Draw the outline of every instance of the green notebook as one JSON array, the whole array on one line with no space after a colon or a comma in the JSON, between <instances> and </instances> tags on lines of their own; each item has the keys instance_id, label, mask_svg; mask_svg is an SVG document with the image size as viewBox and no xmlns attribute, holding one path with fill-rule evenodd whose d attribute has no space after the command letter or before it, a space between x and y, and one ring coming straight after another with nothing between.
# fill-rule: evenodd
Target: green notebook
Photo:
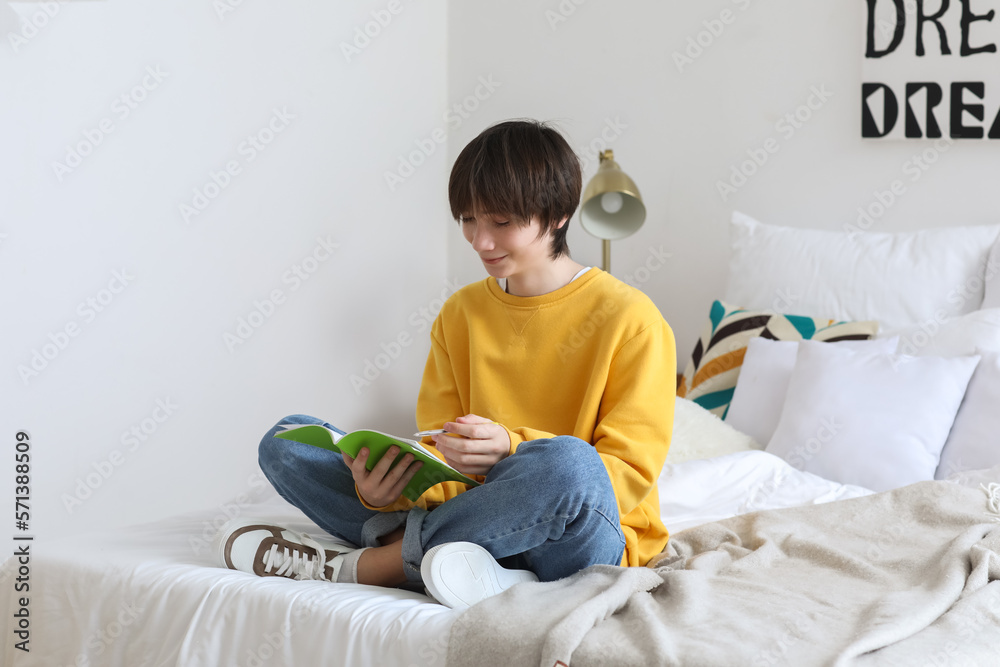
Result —
<instances>
[{"instance_id":1,"label":"green notebook","mask_svg":"<svg viewBox=\"0 0 1000 667\"><path fill-rule=\"evenodd\" d=\"M343 436L319 424L287 425L284 431L278 432L275 437L300 442L336 452L343 451L355 459L361 449L367 447L371 453L365 468L371 470L391 446L397 445L401 450L393 466L408 452L424 464L403 490L403 496L414 502L429 488L446 481L453 481L476 487L479 483L457 471L414 440L397 437L371 430L357 430Z\"/></svg>"}]
</instances>

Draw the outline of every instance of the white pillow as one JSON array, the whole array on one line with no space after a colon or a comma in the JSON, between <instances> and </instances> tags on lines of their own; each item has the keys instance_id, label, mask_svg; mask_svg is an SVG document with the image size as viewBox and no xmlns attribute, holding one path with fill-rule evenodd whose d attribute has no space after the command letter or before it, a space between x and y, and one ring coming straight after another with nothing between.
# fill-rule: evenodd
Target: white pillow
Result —
<instances>
[{"instance_id":1,"label":"white pillow","mask_svg":"<svg viewBox=\"0 0 1000 667\"><path fill-rule=\"evenodd\" d=\"M984 300L981 308L1000 308L1000 238L994 245L988 261L984 275L986 282Z\"/></svg>"},{"instance_id":2,"label":"white pillow","mask_svg":"<svg viewBox=\"0 0 1000 667\"><path fill-rule=\"evenodd\" d=\"M899 336L898 354L913 355L955 356L973 354L977 349L992 350L1000 350L1000 307L976 311L952 318L944 317L942 313L919 324L880 333L878 337Z\"/></svg>"},{"instance_id":3,"label":"white pillow","mask_svg":"<svg viewBox=\"0 0 1000 667\"><path fill-rule=\"evenodd\" d=\"M766 451L776 454L796 467L837 482L883 491L934 478L940 455L979 357L915 357L849 350L822 343L801 341L781 418Z\"/></svg>"},{"instance_id":4,"label":"white pillow","mask_svg":"<svg viewBox=\"0 0 1000 667\"><path fill-rule=\"evenodd\" d=\"M907 326L933 318L940 309L947 318L979 309L983 301L982 269L1000 233L1000 225L940 228L906 233L833 232L766 225L735 211L732 218L732 255L724 302L740 304L747 309L770 309L783 313L830 317L837 320L877 320L889 329Z\"/></svg>"},{"instance_id":5,"label":"white pillow","mask_svg":"<svg viewBox=\"0 0 1000 667\"><path fill-rule=\"evenodd\" d=\"M944 356L955 356L981 353L983 357L972 377L946 443L935 475L935 479L944 479L955 473L1000 465L1000 444L996 441L1000 430L1000 363L995 353L1000 352L1000 308L993 308L942 321L934 320L900 331L899 352L905 354Z\"/></svg>"},{"instance_id":6,"label":"white pillow","mask_svg":"<svg viewBox=\"0 0 1000 667\"><path fill-rule=\"evenodd\" d=\"M762 443L769 443L779 420L796 360L799 341L779 341L757 337L749 341L739 378L728 410L724 422ZM859 341L844 341L825 343L852 350L892 353L896 351L898 337Z\"/></svg>"},{"instance_id":7,"label":"white pillow","mask_svg":"<svg viewBox=\"0 0 1000 667\"><path fill-rule=\"evenodd\" d=\"M981 353L982 358L968 385L967 391L947 440L934 479L944 479L956 473L989 468L1000 465L1000 396L1000 353L991 351Z\"/></svg>"},{"instance_id":8,"label":"white pillow","mask_svg":"<svg viewBox=\"0 0 1000 667\"><path fill-rule=\"evenodd\" d=\"M757 443L749 436L724 423L720 418L695 402L681 397L676 397L672 438L666 464L677 464L691 460L706 459L741 451L758 450L763 449L763 445Z\"/></svg>"}]
</instances>

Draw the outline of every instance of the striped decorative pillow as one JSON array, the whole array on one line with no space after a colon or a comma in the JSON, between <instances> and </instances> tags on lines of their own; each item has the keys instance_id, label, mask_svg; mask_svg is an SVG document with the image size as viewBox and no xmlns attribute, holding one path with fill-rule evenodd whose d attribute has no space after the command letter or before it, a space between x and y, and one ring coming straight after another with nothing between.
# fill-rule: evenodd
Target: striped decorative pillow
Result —
<instances>
[{"instance_id":1,"label":"striped decorative pillow","mask_svg":"<svg viewBox=\"0 0 1000 667\"><path fill-rule=\"evenodd\" d=\"M720 301L715 301L711 308L709 321L705 326L684 372L683 380L676 394L695 402L723 419L732 399L749 340L758 336L775 340L794 341L807 339L829 342L848 340L868 340L877 334L879 326L877 321L851 322L836 322L832 320L792 315L785 315L772 312L743 310Z\"/></svg>"}]
</instances>

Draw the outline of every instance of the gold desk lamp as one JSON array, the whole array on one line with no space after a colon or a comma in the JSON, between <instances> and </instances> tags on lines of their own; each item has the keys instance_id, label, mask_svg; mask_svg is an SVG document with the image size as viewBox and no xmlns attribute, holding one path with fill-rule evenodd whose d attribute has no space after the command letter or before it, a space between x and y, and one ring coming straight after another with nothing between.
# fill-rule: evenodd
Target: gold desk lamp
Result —
<instances>
[{"instance_id":1,"label":"gold desk lamp","mask_svg":"<svg viewBox=\"0 0 1000 667\"><path fill-rule=\"evenodd\" d=\"M636 232L642 225L646 216L646 210L638 189L633 180L623 172L615 160L612 149L601 152L598 171L585 188L582 199L581 214L581 224L584 230L596 237L602 239L602 269L610 273L610 241L624 238Z\"/></svg>"}]
</instances>

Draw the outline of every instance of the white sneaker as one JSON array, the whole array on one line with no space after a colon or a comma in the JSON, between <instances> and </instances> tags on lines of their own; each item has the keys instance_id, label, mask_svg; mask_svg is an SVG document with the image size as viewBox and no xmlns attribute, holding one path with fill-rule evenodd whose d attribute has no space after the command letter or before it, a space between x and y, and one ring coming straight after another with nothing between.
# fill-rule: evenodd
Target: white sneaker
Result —
<instances>
[{"instance_id":1,"label":"white sneaker","mask_svg":"<svg viewBox=\"0 0 1000 667\"><path fill-rule=\"evenodd\" d=\"M220 563L225 567L262 576L276 576L300 580L319 580L337 582L345 556L359 548L339 542L329 536L315 537L279 526L264 523L253 519L237 518L229 521L220 530L217 539L217 553Z\"/></svg>"},{"instance_id":2,"label":"white sneaker","mask_svg":"<svg viewBox=\"0 0 1000 667\"><path fill-rule=\"evenodd\" d=\"M527 570L503 569L485 548L469 542L456 542L434 546L424 556L421 563L421 576L429 594L441 604L454 608L465 608L503 591L517 583L538 581L538 576Z\"/></svg>"}]
</instances>

